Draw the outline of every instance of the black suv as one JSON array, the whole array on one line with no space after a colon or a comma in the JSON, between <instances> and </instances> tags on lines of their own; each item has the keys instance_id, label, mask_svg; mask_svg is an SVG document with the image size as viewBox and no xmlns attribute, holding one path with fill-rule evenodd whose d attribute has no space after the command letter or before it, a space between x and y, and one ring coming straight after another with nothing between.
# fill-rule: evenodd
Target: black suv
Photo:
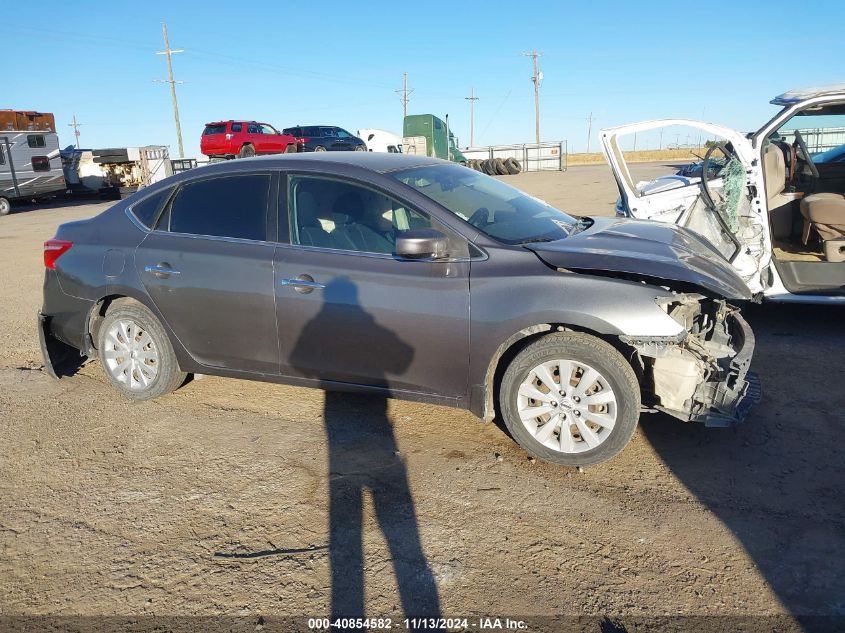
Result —
<instances>
[{"instance_id":1,"label":"black suv","mask_svg":"<svg viewBox=\"0 0 845 633\"><path fill-rule=\"evenodd\" d=\"M367 151L367 147L364 141L342 128L334 126L298 126L284 129L283 133L295 136L299 151L313 151L317 152L328 151Z\"/></svg>"}]
</instances>

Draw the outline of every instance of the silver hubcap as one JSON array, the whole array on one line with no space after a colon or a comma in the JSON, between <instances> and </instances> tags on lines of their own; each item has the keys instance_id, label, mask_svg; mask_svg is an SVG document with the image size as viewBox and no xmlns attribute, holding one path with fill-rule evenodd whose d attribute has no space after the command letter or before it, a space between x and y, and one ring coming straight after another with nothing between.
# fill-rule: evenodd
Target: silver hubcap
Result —
<instances>
[{"instance_id":1,"label":"silver hubcap","mask_svg":"<svg viewBox=\"0 0 845 633\"><path fill-rule=\"evenodd\" d=\"M517 409L522 422L531 435L544 446L556 451L569 454L584 452L595 448L608 439L615 425L617 414L617 399L609 383L597 370L582 362L571 360L552 360L539 365L529 372L525 380L520 386L517 398Z\"/></svg>"},{"instance_id":2,"label":"silver hubcap","mask_svg":"<svg viewBox=\"0 0 845 633\"><path fill-rule=\"evenodd\" d=\"M101 356L108 372L115 380L126 385L129 389L140 391L148 388L155 379L159 370L159 354L152 338L140 325L130 319L121 319L113 324L107 331Z\"/></svg>"}]
</instances>

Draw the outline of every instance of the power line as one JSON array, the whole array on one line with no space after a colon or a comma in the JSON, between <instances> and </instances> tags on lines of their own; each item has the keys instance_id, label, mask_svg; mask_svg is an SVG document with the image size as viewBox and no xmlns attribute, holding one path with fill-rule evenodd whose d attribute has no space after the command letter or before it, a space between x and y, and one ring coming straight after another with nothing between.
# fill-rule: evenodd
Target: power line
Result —
<instances>
[{"instance_id":1,"label":"power line","mask_svg":"<svg viewBox=\"0 0 845 633\"><path fill-rule=\"evenodd\" d=\"M74 133L76 140L76 149L80 149L80 144L79 140L80 136L79 127L83 124L78 122L77 122L75 114L73 116L73 122L68 124L69 126L74 128Z\"/></svg>"},{"instance_id":2,"label":"power line","mask_svg":"<svg viewBox=\"0 0 845 633\"><path fill-rule=\"evenodd\" d=\"M480 98L474 95L474 88L471 88L471 92L470 96L464 98L469 101L470 107L470 142L469 146L474 148L474 102Z\"/></svg>"},{"instance_id":3,"label":"power line","mask_svg":"<svg viewBox=\"0 0 845 633\"><path fill-rule=\"evenodd\" d=\"M162 23L162 29L165 51L157 51L156 54L161 54L166 55L168 71L168 80L156 80L160 83L168 83L170 87L173 111L176 129L179 155L180 158L184 158L184 153L181 128L178 107L175 84L184 82L180 81L175 81L173 77L172 60L172 54L184 52L184 49L170 49L166 23Z\"/></svg>"},{"instance_id":4,"label":"power line","mask_svg":"<svg viewBox=\"0 0 845 633\"><path fill-rule=\"evenodd\" d=\"M413 94L414 89L408 89L407 80L407 71L403 75L403 88L401 89L395 90L396 93L401 95L400 100L403 106L403 117L407 117L407 106L409 101L409 97L412 92Z\"/></svg>"},{"instance_id":5,"label":"power line","mask_svg":"<svg viewBox=\"0 0 845 633\"><path fill-rule=\"evenodd\" d=\"M536 143L540 145L540 121L539 94L540 84L543 78L543 74L538 67L538 57L542 56L542 53L537 53L536 49L529 53L522 53L523 56L531 57L533 65L533 73L531 79L534 85L535 107L535 123Z\"/></svg>"},{"instance_id":6,"label":"power line","mask_svg":"<svg viewBox=\"0 0 845 633\"><path fill-rule=\"evenodd\" d=\"M587 138L586 153L589 153L590 149L591 133L593 120L594 120L593 114L591 111L586 119L588 128L587 134Z\"/></svg>"}]
</instances>

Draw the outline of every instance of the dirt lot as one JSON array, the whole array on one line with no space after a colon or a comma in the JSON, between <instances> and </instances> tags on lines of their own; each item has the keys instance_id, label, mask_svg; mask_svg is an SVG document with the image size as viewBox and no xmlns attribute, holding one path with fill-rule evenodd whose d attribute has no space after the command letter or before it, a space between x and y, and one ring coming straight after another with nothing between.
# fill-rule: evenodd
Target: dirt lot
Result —
<instances>
[{"instance_id":1,"label":"dirt lot","mask_svg":"<svg viewBox=\"0 0 845 633\"><path fill-rule=\"evenodd\" d=\"M742 427L719 431L646 415L631 445L612 462L582 472L530 461L496 424L483 425L468 413L424 405L216 378L201 379L156 402L133 403L116 396L94 362L72 377L53 382L42 371L34 319L41 300L41 244L61 222L92 216L105 206L84 204L33 209L0 219L0 552L0 616L19 615L328 615L332 589L345 612L399 618L403 612L524 617L533 622L550 615L611 616L624 622L670 614L738 616L845 616L845 418L843 309L767 306L747 311L758 338L754 369L760 374L766 396ZM575 213L611 214L616 190L605 166L588 166L562 173L521 175L508 181ZM636 177L646 177L656 166L638 166ZM354 554L363 542L363 573ZM330 576L329 556L335 556L336 578ZM725 630L736 630L738 621L723 621Z\"/></svg>"}]
</instances>

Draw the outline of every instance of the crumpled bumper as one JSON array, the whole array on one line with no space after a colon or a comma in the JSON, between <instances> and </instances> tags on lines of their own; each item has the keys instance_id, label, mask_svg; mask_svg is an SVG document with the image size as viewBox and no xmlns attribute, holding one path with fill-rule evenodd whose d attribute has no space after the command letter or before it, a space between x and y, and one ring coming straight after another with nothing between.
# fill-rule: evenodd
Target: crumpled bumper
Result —
<instances>
[{"instance_id":1,"label":"crumpled bumper","mask_svg":"<svg viewBox=\"0 0 845 633\"><path fill-rule=\"evenodd\" d=\"M43 315L40 310L37 315L39 339L44 368L48 375L54 378L71 375L83 364L85 358L80 351L56 338L50 330L50 317Z\"/></svg>"},{"instance_id":2,"label":"crumpled bumper","mask_svg":"<svg viewBox=\"0 0 845 633\"><path fill-rule=\"evenodd\" d=\"M698 411L692 411L689 420L703 423L710 427L727 427L743 422L751 408L762 399L762 390L759 377L749 370L755 346L755 337L750 327L737 310L728 316L732 338L736 343L737 353L731 360L724 379L720 382L708 382L701 384L696 393L696 399L707 404Z\"/></svg>"}]
</instances>

